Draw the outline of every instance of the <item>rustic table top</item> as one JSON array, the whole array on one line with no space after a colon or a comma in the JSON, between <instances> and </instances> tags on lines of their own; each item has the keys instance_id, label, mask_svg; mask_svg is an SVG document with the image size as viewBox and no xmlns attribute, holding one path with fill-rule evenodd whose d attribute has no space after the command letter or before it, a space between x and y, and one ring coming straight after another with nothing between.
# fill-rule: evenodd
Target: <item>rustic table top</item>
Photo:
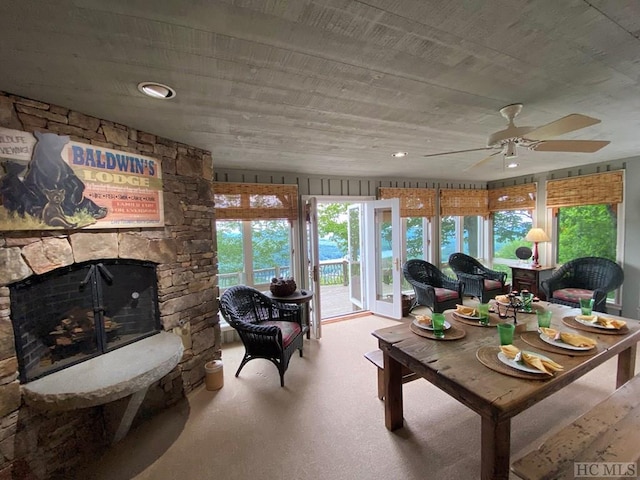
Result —
<instances>
[{"instance_id":1,"label":"rustic table top","mask_svg":"<svg viewBox=\"0 0 640 480\"><path fill-rule=\"evenodd\" d=\"M608 335L576 331L577 333L596 339L600 348L592 356L573 356L539 350L524 342L517 331L513 343L517 348L541 353L564 366L565 370L546 380L531 380L514 377L497 372L482 364L475 356L480 347L500 346L496 328L471 326L456 323L468 332L465 337L455 341L444 342L421 337L411 331L408 322L372 332L378 338L382 351L387 350L394 359L417 373L481 415L498 421L510 418L562 388L604 362L640 341L640 321L625 318L629 331L626 335ZM552 327L564 331L574 331L562 322L562 317L580 314L579 309L541 302L553 312ZM445 314L450 323L455 322L450 311ZM533 329L537 325L533 314ZM612 314L606 316L620 319Z\"/></svg>"}]
</instances>

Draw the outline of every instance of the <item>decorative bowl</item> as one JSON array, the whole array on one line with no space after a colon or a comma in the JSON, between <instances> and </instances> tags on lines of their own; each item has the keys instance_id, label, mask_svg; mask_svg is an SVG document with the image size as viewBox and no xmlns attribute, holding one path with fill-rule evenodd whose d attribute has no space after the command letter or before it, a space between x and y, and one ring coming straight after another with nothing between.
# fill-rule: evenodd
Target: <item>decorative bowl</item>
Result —
<instances>
[{"instance_id":1,"label":"decorative bowl","mask_svg":"<svg viewBox=\"0 0 640 480\"><path fill-rule=\"evenodd\" d=\"M273 295L277 297L285 297L293 294L296 290L297 286L293 278L272 278L270 285L270 290Z\"/></svg>"}]
</instances>

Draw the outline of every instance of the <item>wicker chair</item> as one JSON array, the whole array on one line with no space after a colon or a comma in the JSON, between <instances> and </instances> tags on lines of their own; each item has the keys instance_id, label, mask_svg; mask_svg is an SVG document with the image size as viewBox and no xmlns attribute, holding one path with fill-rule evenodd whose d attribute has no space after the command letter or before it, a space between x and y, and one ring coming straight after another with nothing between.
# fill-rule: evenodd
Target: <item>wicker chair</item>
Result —
<instances>
[{"instance_id":1,"label":"wicker chair","mask_svg":"<svg viewBox=\"0 0 640 480\"><path fill-rule=\"evenodd\" d=\"M499 294L505 293L506 273L492 270L482 265L479 261L472 257L463 253L458 252L450 255L449 260L449 265L455 273L458 279L462 282L464 295L476 297L484 304Z\"/></svg>"},{"instance_id":2,"label":"wicker chair","mask_svg":"<svg viewBox=\"0 0 640 480\"><path fill-rule=\"evenodd\" d=\"M238 333L245 347L245 354L235 375L237 377L245 364L251 360L259 358L268 360L275 364L279 371L281 387L284 387L284 375L292 355L297 348L303 357L303 330L301 321L300 310L297 305L287 305L274 301L255 289L250 287L241 285L232 287L226 290L220 298L220 308L226 320Z\"/></svg>"},{"instance_id":3,"label":"wicker chair","mask_svg":"<svg viewBox=\"0 0 640 480\"><path fill-rule=\"evenodd\" d=\"M579 307L579 298L592 298L594 302L594 310L600 312L606 312L606 298L608 293L615 290L622 285L624 278L623 270L618 264L606 258L594 257L583 257L569 261L561 267L548 279L542 282L542 287L546 293L549 302L575 307Z\"/></svg>"},{"instance_id":4,"label":"wicker chair","mask_svg":"<svg viewBox=\"0 0 640 480\"><path fill-rule=\"evenodd\" d=\"M413 259L407 261L403 266L403 273L405 278L413 287L415 294L415 298L410 310L414 308L418 305L423 305L429 307L435 313L441 313L450 308L455 308L456 304L462 303L462 284L457 280L448 277L432 264L420 259Z\"/></svg>"}]
</instances>

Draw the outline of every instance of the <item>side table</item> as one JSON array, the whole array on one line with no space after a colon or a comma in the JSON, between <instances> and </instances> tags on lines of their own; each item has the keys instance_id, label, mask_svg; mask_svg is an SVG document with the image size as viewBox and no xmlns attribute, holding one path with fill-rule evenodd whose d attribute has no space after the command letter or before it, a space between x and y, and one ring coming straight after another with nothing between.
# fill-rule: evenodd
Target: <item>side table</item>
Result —
<instances>
[{"instance_id":1,"label":"side table","mask_svg":"<svg viewBox=\"0 0 640 480\"><path fill-rule=\"evenodd\" d=\"M281 303L298 305L301 310L303 322L303 328L306 329L306 338L310 339L310 328L311 322L309 305L310 307L310 302L313 296L313 292L306 290L297 290L292 294L285 297L274 296L270 291L261 292L268 297Z\"/></svg>"},{"instance_id":2,"label":"side table","mask_svg":"<svg viewBox=\"0 0 640 480\"><path fill-rule=\"evenodd\" d=\"M512 274L512 289L517 291L528 290L531 292L541 300L546 300L546 295L541 286L542 281L550 278L556 266L549 266L533 267L529 265L518 265L516 266L511 266Z\"/></svg>"}]
</instances>

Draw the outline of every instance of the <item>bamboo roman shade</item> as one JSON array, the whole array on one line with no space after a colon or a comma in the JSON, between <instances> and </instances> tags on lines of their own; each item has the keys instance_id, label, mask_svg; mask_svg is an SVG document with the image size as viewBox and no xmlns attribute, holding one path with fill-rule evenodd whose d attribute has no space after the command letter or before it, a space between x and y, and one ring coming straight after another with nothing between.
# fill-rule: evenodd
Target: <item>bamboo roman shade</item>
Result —
<instances>
[{"instance_id":1,"label":"bamboo roman shade","mask_svg":"<svg viewBox=\"0 0 640 480\"><path fill-rule=\"evenodd\" d=\"M424 188L396 188L378 187L378 197L381 199L387 199L396 198L400 199L400 217L436 217L436 211L435 205L436 195L436 190Z\"/></svg>"},{"instance_id":2,"label":"bamboo roman shade","mask_svg":"<svg viewBox=\"0 0 640 480\"><path fill-rule=\"evenodd\" d=\"M260 184L214 182L213 190L214 192L216 219L239 220L272 219L281 219L298 220L298 185Z\"/></svg>"},{"instance_id":3,"label":"bamboo roman shade","mask_svg":"<svg viewBox=\"0 0 640 480\"><path fill-rule=\"evenodd\" d=\"M547 188L546 207L552 208L583 205L606 204L617 204L622 202L623 198L623 171L614 171L605 173L548 181Z\"/></svg>"},{"instance_id":4,"label":"bamboo roman shade","mask_svg":"<svg viewBox=\"0 0 640 480\"><path fill-rule=\"evenodd\" d=\"M441 215L462 216L472 216L474 215L486 217L489 213L488 190L456 189L442 189L440 192L440 205Z\"/></svg>"},{"instance_id":5,"label":"bamboo roman shade","mask_svg":"<svg viewBox=\"0 0 640 480\"><path fill-rule=\"evenodd\" d=\"M488 191L489 201L489 208L490 212L504 211L509 210L534 210L536 206L536 196L537 184L532 183L520 185L500 188Z\"/></svg>"}]
</instances>

